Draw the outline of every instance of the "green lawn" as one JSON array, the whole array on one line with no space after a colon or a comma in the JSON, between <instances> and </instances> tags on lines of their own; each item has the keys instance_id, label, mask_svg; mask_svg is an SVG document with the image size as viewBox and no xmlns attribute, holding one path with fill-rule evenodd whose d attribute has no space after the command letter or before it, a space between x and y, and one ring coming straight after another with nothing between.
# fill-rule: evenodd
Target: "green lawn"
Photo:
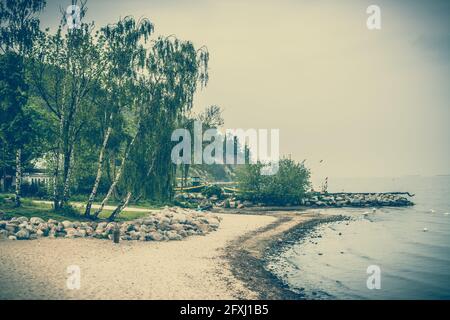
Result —
<instances>
[{"instance_id":1,"label":"green lawn","mask_svg":"<svg viewBox=\"0 0 450 320\"><path fill-rule=\"evenodd\" d=\"M18 208L15 207L13 203L6 200L13 195L0 194L0 211L5 213L6 218L22 216L29 217L40 217L45 220L52 219L59 221L67 220L90 221L82 215L82 208L74 208L69 212L57 212L53 211L52 206L47 204L39 203L33 203L31 199L25 198L22 199L22 206ZM123 211L117 220L120 221L132 220L146 215L147 213L143 212ZM111 214L112 210L103 210L100 215L100 219L106 219Z\"/></svg>"}]
</instances>

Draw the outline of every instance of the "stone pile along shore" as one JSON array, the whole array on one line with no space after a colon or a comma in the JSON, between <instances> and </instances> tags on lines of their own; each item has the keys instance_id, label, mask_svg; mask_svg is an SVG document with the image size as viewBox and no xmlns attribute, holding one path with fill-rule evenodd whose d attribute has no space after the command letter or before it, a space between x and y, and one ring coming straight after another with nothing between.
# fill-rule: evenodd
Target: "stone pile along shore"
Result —
<instances>
[{"instance_id":1,"label":"stone pile along shore","mask_svg":"<svg viewBox=\"0 0 450 320\"><path fill-rule=\"evenodd\" d=\"M308 206L325 207L352 207L389 206L396 207L413 205L414 203L407 198L406 198L404 193L340 193L336 194L319 194L302 200L302 205Z\"/></svg>"},{"instance_id":2,"label":"stone pile along shore","mask_svg":"<svg viewBox=\"0 0 450 320\"><path fill-rule=\"evenodd\" d=\"M296 206L333 208L340 207L401 207L415 205L412 201L407 198L413 196L408 193L399 192L383 193L343 193L310 193L298 203L286 204L285 207ZM182 193L177 196L178 199L194 204L202 208L210 208L214 207L233 208L264 207L266 204L239 199L235 196L231 196L224 199L219 199L214 195L208 198L199 193Z\"/></svg>"},{"instance_id":3,"label":"stone pile along shore","mask_svg":"<svg viewBox=\"0 0 450 320\"><path fill-rule=\"evenodd\" d=\"M52 219L45 221L41 218L37 217L33 217L29 219L26 217L14 217L9 220L4 220L0 221L0 239L19 240L31 240L43 237L56 238L56 237L75 238L87 238L112 239L114 230L117 226L120 231L120 240L158 241L179 240L192 235L203 235L218 229L221 219L219 216L208 212L202 212L188 209L178 208L167 208L142 218L124 222L68 221L68 220L60 222Z\"/></svg>"}]
</instances>

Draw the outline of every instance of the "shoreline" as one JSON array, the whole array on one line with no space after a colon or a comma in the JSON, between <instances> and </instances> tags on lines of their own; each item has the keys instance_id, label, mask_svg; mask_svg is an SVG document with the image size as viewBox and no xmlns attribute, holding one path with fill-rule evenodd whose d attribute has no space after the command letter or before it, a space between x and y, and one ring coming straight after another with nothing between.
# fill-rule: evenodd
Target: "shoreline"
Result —
<instances>
[{"instance_id":1,"label":"shoreline","mask_svg":"<svg viewBox=\"0 0 450 320\"><path fill-rule=\"evenodd\" d=\"M233 275L244 283L249 289L258 293L258 299L269 300L301 300L305 299L304 295L291 290L288 285L281 280L274 274L265 268L267 261L267 256L280 251L285 247L307 235L311 231L318 225L324 223L345 220L348 218L342 215L327 215L319 213L309 212L301 214L291 214L282 212L272 216L279 216L276 221L262 228L246 234L233 241L226 249L226 257L230 264Z\"/></svg>"},{"instance_id":2,"label":"shoreline","mask_svg":"<svg viewBox=\"0 0 450 320\"><path fill-rule=\"evenodd\" d=\"M313 223L325 222L334 216L311 211L299 213L277 211L269 213L253 214L219 214L223 219L220 229L204 236L193 236L181 241L155 242L125 241L116 246L108 241L93 239L43 239L31 241L0 241L0 250L2 258L0 262L0 299L302 299L302 296L292 291L275 276L264 268L266 253L274 251L294 237L298 237L298 230L308 228ZM81 290L69 290L65 287L68 275L66 268L70 265L79 265L82 273Z\"/></svg>"}]
</instances>

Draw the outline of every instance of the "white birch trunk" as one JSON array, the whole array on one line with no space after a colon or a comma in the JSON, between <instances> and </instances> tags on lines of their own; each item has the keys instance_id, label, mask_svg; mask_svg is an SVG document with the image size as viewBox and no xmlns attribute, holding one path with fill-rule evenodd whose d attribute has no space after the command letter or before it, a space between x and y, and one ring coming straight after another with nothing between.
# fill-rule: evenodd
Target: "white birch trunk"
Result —
<instances>
[{"instance_id":1,"label":"white birch trunk","mask_svg":"<svg viewBox=\"0 0 450 320\"><path fill-rule=\"evenodd\" d=\"M15 195L15 205L16 207L20 207L21 203L21 191L22 177L22 173L21 154L21 149L16 150L16 176Z\"/></svg>"},{"instance_id":2,"label":"white birch trunk","mask_svg":"<svg viewBox=\"0 0 450 320\"><path fill-rule=\"evenodd\" d=\"M123 172L125 165L127 159L134 143L137 137L137 133L132 139L122 160L122 162L110 187L105 197L101 203L99 209L94 213L94 217L97 218L102 211L107 202L111 196L118 182L119 182Z\"/></svg>"},{"instance_id":3,"label":"white birch trunk","mask_svg":"<svg viewBox=\"0 0 450 320\"><path fill-rule=\"evenodd\" d=\"M115 218L119 216L122 211L126 208L130 200L132 193L130 192L128 192L125 198L116 208L112 213L108 219L109 221L113 221Z\"/></svg>"},{"instance_id":4,"label":"white birch trunk","mask_svg":"<svg viewBox=\"0 0 450 320\"><path fill-rule=\"evenodd\" d=\"M97 173L93 188L89 197L88 201L86 205L85 214L85 216L90 216L90 213L92 205L95 199L100 181L103 173L103 169L104 155L109 138L110 135L112 130L112 129L111 125L107 130L100 152L99 156L98 163Z\"/></svg>"}]
</instances>

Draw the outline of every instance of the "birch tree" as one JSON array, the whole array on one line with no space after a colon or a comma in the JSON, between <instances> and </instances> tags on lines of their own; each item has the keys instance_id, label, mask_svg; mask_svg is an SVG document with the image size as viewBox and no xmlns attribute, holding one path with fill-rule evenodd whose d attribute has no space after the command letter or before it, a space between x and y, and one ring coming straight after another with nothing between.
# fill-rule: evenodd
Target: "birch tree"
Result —
<instances>
[{"instance_id":1,"label":"birch tree","mask_svg":"<svg viewBox=\"0 0 450 320\"><path fill-rule=\"evenodd\" d=\"M86 23L81 20L78 28L68 28L67 22L64 17L54 35L47 31L39 37L34 48L32 58L32 84L38 96L42 99L43 103L56 119L59 125L55 156L54 185L54 209L56 210L67 205L69 200L72 168L75 154L75 148L90 111L88 97L89 92L98 81L104 66L104 60L99 49L99 44L93 31L93 23ZM81 2L80 19L84 17L86 11L85 4Z\"/></svg>"},{"instance_id":2,"label":"birch tree","mask_svg":"<svg viewBox=\"0 0 450 320\"><path fill-rule=\"evenodd\" d=\"M85 208L85 216L90 216L91 208L97 194L98 187L103 173L103 159L105 151L112 129L112 120L118 113L127 111L131 113L135 111L136 103L139 100L137 91L134 83L138 81L139 70L144 67L146 51L144 45L153 31L153 25L148 19L144 19L137 21L131 17L126 17L114 25L109 25L101 29L101 39L105 47L105 55L107 62L106 70L103 80L104 91L107 91L110 98L109 103L112 107L110 115L110 124L104 136L97 164L97 171L96 178ZM136 139L136 132L126 147L119 169L114 177L111 185L106 195L101 203L100 209L95 212L94 216L97 217L112 194L121 176L130 151L133 146Z\"/></svg>"}]
</instances>

